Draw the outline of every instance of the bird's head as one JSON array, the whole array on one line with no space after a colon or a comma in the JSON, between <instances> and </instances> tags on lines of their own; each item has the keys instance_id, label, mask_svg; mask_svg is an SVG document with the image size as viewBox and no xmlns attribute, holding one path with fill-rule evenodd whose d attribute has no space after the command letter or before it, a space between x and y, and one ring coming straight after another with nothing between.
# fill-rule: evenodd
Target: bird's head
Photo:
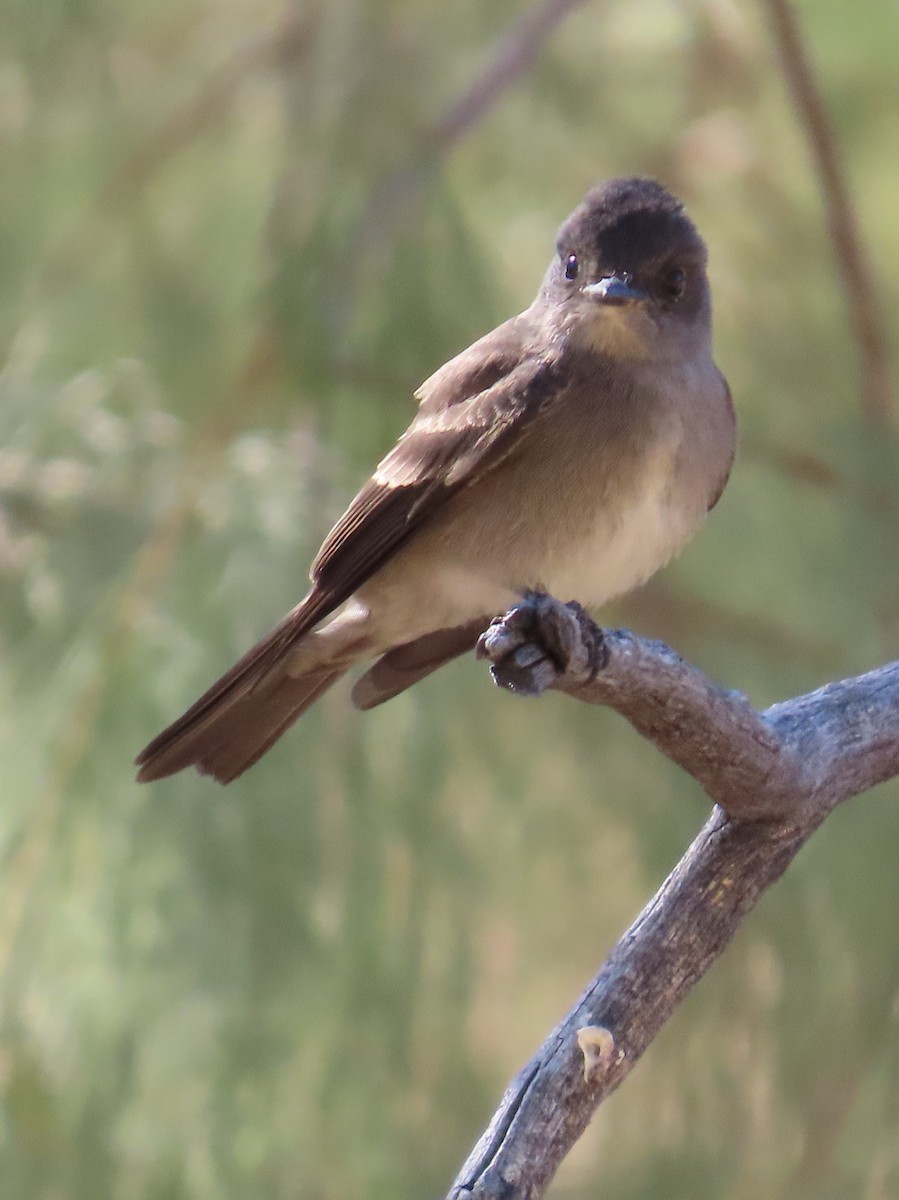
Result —
<instances>
[{"instance_id":1,"label":"bird's head","mask_svg":"<svg viewBox=\"0 0 899 1200\"><path fill-rule=\"evenodd\" d=\"M635 357L673 353L688 355L710 343L710 294L706 271L707 255L705 244L680 202L653 179L632 178L613 181L591 192L561 227L557 241L557 252L544 281L542 296L566 314L565 325L573 336L582 336L595 348L618 356Z\"/></svg>"}]
</instances>

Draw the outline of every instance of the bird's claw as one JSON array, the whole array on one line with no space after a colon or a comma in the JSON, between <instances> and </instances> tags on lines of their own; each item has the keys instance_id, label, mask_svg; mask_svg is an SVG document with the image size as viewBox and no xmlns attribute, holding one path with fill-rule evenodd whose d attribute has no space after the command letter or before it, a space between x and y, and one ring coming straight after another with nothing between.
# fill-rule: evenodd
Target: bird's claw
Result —
<instances>
[{"instance_id":1,"label":"bird's claw","mask_svg":"<svg viewBox=\"0 0 899 1200\"><path fill-rule=\"evenodd\" d=\"M546 593L526 593L523 600L505 614L494 619L477 643L476 655L490 661L492 676L497 685L524 696L539 696L556 684L562 676L574 671L585 683L605 664L601 633L577 602L563 604Z\"/></svg>"}]
</instances>

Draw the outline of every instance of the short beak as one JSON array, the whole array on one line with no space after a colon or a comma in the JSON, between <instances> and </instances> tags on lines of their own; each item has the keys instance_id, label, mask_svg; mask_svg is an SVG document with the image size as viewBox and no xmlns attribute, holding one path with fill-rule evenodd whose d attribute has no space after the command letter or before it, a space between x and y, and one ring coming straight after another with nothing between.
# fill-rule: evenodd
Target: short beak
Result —
<instances>
[{"instance_id":1,"label":"short beak","mask_svg":"<svg viewBox=\"0 0 899 1200\"><path fill-rule=\"evenodd\" d=\"M630 276L626 274L616 274L601 279L595 283L584 286L582 290L584 294L602 304L613 306L620 306L645 301L648 297L646 292L636 287L631 283Z\"/></svg>"}]
</instances>

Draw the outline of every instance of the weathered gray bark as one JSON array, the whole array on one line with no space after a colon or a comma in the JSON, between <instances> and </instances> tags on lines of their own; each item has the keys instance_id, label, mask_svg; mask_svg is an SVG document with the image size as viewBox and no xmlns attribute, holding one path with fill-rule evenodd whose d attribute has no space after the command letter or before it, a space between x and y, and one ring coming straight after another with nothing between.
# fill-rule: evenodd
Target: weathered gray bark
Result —
<instances>
[{"instance_id":1,"label":"weathered gray bark","mask_svg":"<svg viewBox=\"0 0 899 1200\"><path fill-rule=\"evenodd\" d=\"M580 999L509 1086L494 1117L449 1190L450 1200L533 1200L542 1195L563 1158L585 1128L598 1105L621 1082L693 984L706 972L765 889L780 877L806 840L839 803L899 773L899 662L757 712L742 695L720 689L661 643L646 641L625 630L601 631L579 608L532 595L490 627L478 647L499 685L532 696L554 687L584 702L612 707L628 719L639 732L696 779L716 804L713 814L666 882L614 949Z\"/></svg>"}]
</instances>

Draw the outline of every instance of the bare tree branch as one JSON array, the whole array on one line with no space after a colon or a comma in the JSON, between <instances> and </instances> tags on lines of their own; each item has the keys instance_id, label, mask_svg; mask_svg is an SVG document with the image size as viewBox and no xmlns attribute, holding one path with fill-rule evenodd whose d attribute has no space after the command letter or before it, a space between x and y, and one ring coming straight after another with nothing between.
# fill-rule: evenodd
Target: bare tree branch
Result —
<instances>
[{"instance_id":1,"label":"bare tree branch","mask_svg":"<svg viewBox=\"0 0 899 1200\"><path fill-rule=\"evenodd\" d=\"M626 630L602 631L575 605L563 605L547 596L530 596L490 627L478 648L499 684L521 694L538 695L552 687L585 702L613 707L662 752L689 772L717 803L710 819L652 901L620 940L583 995L510 1084L497 1111L449 1191L449 1200L537 1200L604 1098L619 1085L694 983L708 970L764 891L782 875L800 848L839 803L899 773L899 662L758 712L741 694L722 690L663 644L640 639Z\"/></svg>"},{"instance_id":2,"label":"bare tree branch","mask_svg":"<svg viewBox=\"0 0 899 1200\"><path fill-rule=\"evenodd\" d=\"M47 278L58 284L91 263L99 245L107 233L106 223L110 217L132 209L136 201L168 163L228 116L243 84L250 78L279 68L296 67L313 43L316 27L316 17L301 15L289 7L274 25L241 42L230 56L201 83L196 91L150 132L112 173L89 210L76 220L53 249L43 269Z\"/></svg>"},{"instance_id":3,"label":"bare tree branch","mask_svg":"<svg viewBox=\"0 0 899 1200\"><path fill-rule=\"evenodd\" d=\"M549 37L571 12L584 4L586 0L544 0L539 4L525 12L518 23L497 43L486 67L434 124L425 139L446 153L474 125L494 107L505 91L535 65Z\"/></svg>"},{"instance_id":4,"label":"bare tree branch","mask_svg":"<svg viewBox=\"0 0 899 1200\"><path fill-rule=\"evenodd\" d=\"M485 67L435 121L423 130L409 161L389 173L373 193L359 226L358 238L368 244L380 244L413 217L418 207L425 183L439 158L449 153L465 134L489 113L503 96L537 61L551 35L570 13L584 4L586 0L541 0L512 26L495 45Z\"/></svg>"},{"instance_id":5,"label":"bare tree branch","mask_svg":"<svg viewBox=\"0 0 899 1200\"><path fill-rule=\"evenodd\" d=\"M825 104L803 41L797 18L789 0L761 0L768 14L788 85L801 121L807 133L825 203L829 228L849 306L849 314L860 355L862 409L868 419L882 426L891 423L894 416L887 341L882 311L877 301L872 269L860 237L851 199Z\"/></svg>"},{"instance_id":6,"label":"bare tree branch","mask_svg":"<svg viewBox=\"0 0 899 1200\"><path fill-rule=\"evenodd\" d=\"M741 437L741 455L744 460L760 461L779 470L783 475L800 484L843 497L861 505L873 514L891 522L894 526L899 513L899 503L888 487L871 484L848 476L831 463L808 449L779 442L757 433L750 433Z\"/></svg>"},{"instance_id":7,"label":"bare tree branch","mask_svg":"<svg viewBox=\"0 0 899 1200\"><path fill-rule=\"evenodd\" d=\"M653 627L662 638L687 641L699 634L727 639L730 644L740 644L777 661L792 660L822 674L829 674L839 670L845 652L842 646L813 636L756 612L744 612L722 603L717 603L695 593L674 588L656 578L644 587L617 602L613 611L624 623Z\"/></svg>"},{"instance_id":8,"label":"bare tree branch","mask_svg":"<svg viewBox=\"0 0 899 1200\"><path fill-rule=\"evenodd\" d=\"M243 84L251 77L277 69L294 68L310 48L316 29L315 15L303 15L289 6L273 25L242 41L230 56L211 73L191 96L144 139L108 181L98 199L101 210L115 210L133 204L136 195L144 189L171 158L185 149L228 116Z\"/></svg>"}]
</instances>

